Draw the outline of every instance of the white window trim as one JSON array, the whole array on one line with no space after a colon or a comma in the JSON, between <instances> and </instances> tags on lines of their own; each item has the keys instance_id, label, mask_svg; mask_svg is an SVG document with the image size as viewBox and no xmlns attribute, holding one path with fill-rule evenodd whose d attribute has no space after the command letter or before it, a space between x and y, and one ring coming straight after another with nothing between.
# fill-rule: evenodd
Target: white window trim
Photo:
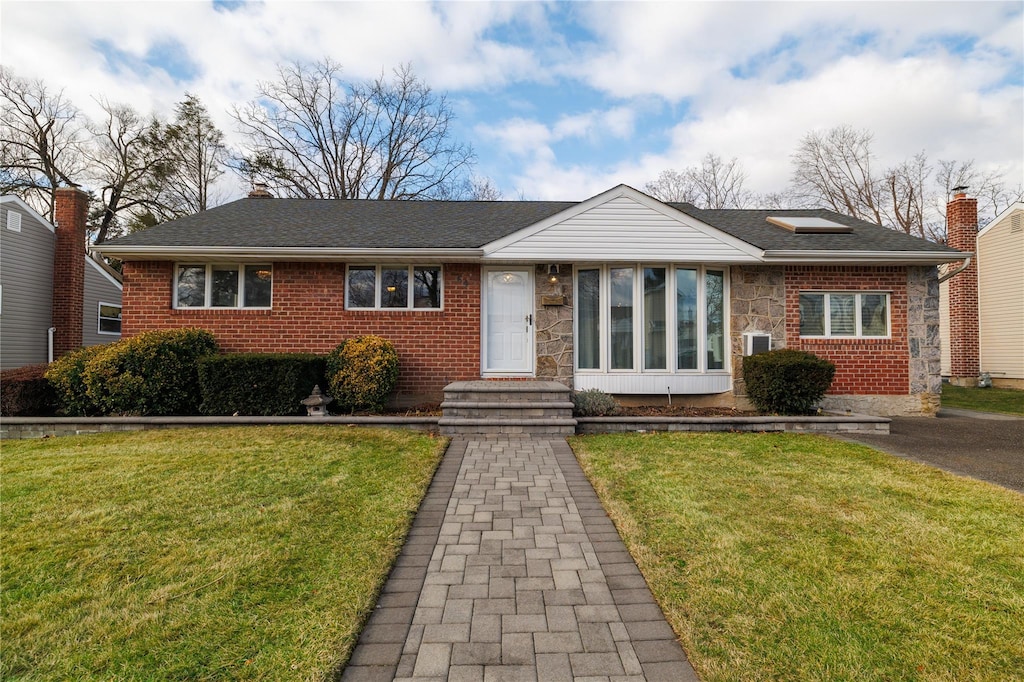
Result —
<instances>
[{"instance_id":1,"label":"white window trim","mask_svg":"<svg viewBox=\"0 0 1024 682\"><path fill-rule=\"evenodd\" d=\"M823 303L824 335L799 335L803 339L869 339L884 340L892 338L892 292L888 291L860 290L849 291L839 290L801 290L798 295L824 295ZM855 327L856 331L854 335L842 334L833 335L831 332L830 295L855 295ZM886 327L887 333L883 335L863 335L862 330L862 308L861 295L881 295L886 297ZM798 306L797 315L801 314Z\"/></svg>"},{"instance_id":2,"label":"white window trim","mask_svg":"<svg viewBox=\"0 0 1024 682\"><path fill-rule=\"evenodd\" d=\"M731 328L730 272L728 266L713 264L611 263L597 265L578 265L574 270L598 270L600 299L599 320L600 337L599 346L600 369L580 369L578 354L574 354L574 372L583 375L609 375L684 376L731 375ZM633 306L634 314L633 369L610 369L610 293L611 285L610 270L618 268L633 268ZM667 369L644 369L644 356L643 331L645 327L643 297L643 268L666 268L666 337ZM694 369L675 369L678 353L676 289L676 270L696 270L698 314L697 352L698 366ZM723 272L723 367L719 369L707 369L707 317L706 274L708 270ZM579 315L573 314L574 338L579 339ZM578 277L574 275L574 301L579 301Z\"/></svg>"},{"instance_id":3,"label":"white window trim","mask_svg":"<svg viewBox=\"0 0 1024 682\"><path fill-rule=\"evenodd\" d=\"M103 331L101 328L101 322L104 318L110 320L116 318L106 317L102 315L102 307L104 306L117 308L119 310L123 311L123 306L120 304L110 303L102 301L99 301L97 305L97 333L101 335L118 336L122 335L120 331L116 332ZM119 323L123 321L123 318L118 318Z\"/></svg>"},{"instance_id":4,"label":"white window trim","mask_svg":"<svg viewBox=\"0 0 1024 682\"><path fill-rule=\"evenodd\" d=\"M344 283L345 293L345 309L355 311L367 311L371 310L390 311L436 312L444 310L445 286L445 276L443 264L419 263L409 265L401 264L367 264L353 263L346 266ZM436 268L440 271L439 302L439 307L414 307L415 300L414 293L415 288L414 273L416 268ZM399 270L405 268L407 271L407 305L403 307L381 307L381 294L382 270ZM350 291L349 282L349 273L351 269L365 270L374 269L374 305L370 307L363 306L357 307L350 304L349 295Z\"/></svg>"},{"instance_id":5,"label":"white window trim","mask_svg":"<svg viewBox=\"0 0 1024 682\"><path fill-rule=\"evenodd\" d=\"M172 279L172 300L174 309L189 310L270 310L273 306L274 279L273 274L274 268L272 263L207 262L189 261L183 261L174 263L174 273ZM233 268L238 270L239 285L238 292L238 300L240 304L244 304L245 296L245 266L266 265L271 271L271 305L267 306L211 306L212 296L213 268ZM179 268L184 267L205 267L204 306L179 306L178 291Z\"/></svg>"}]
</instances>

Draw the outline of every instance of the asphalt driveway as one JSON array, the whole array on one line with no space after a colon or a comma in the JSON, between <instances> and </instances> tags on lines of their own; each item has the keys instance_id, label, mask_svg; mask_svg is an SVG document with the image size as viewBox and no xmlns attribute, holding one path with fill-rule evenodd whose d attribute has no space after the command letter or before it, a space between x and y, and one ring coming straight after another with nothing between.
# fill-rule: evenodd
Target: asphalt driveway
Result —
<instances>
[{"instance_id":1,"label":"asphalt driveway","mask_svg":"<svg viewBox=\"0 0 1024 682\"><path fill-rule=\"evenodd\" d=\"M951 472L984 480L1024 493L1024 418L970 412L966 410L943 409L937 418L893 417L889 436L854 435L847 438L895 455L934 466Z\"/></svg>"}]
</instances>

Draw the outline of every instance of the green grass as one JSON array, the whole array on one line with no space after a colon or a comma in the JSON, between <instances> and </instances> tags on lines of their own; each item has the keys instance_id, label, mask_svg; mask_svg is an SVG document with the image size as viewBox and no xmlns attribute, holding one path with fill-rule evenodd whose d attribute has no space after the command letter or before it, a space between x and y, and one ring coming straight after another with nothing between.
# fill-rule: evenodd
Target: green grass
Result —
<instances>
[{"instance_id":1,"label":"green grass","mask_svg":"<svg viewBox=\"0 0 1024 682\"><path fill-rule=\"evenodd\" d=\"M943 383L941 401L943 407L948 407L1001 413L1024 416L1024 391L1010 389L962 387Z\"/></svg>"},{"instance_id":2,"label":"green grass","mask_svg":"<svg viewBox=\"0 0 1024 682\"><path fill-rule=\"evenodd\" d=\"M445 445L444 440L409 432L313 426L153 430L149 431L2 443L0 614L0 678L7 680L324 680L346 659L392 563Z\"/></svg>"},{"instance_id":3,"label":"green grass","mask_svg":"<svg viewBox=\"0 0 1024 682\"><path fill-rule=\"evenodd\" d=\"M916 680L1024 680L1024 496L981 482L960 478L863 447L818 436L783 434L621 434L571 438L572 446L675 629L702 680Z\"/></svg>"}]
</instances>

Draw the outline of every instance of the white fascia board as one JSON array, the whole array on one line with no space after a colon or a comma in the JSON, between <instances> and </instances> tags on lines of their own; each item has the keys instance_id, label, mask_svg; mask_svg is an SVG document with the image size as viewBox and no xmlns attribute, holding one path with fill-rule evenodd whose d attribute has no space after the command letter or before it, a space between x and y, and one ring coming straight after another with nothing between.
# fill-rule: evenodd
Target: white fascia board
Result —
<instances>
[{"instance_id":1,"label":"white fascia board","mask_svg":"<svg viewBox=\"0 0 1024 682\"><path fill-rule=\"evenodd\" d=\"M213 260L226 259L244 261L313 261L390 260L464 262L478 261L482 254L482 249L356 249L309 247L253 247L249 248L236 246L223 247L139 246L122 246L101 244L89 246L90 251L124 260Z\"/></svg>"},{"instance_id":2,"label":"white fascia board","mask_svg":"<svg viewBox=\"0 0 1024 682\"><path fill-rule=\"evenodd\" d=\"M621 184L602 193L588 199L530 226L483 246L485 259L492 254L508 246L538 233L552 226L570 219L616 198L625 197L632 199L650 209L731 246L752 256L751 262L760 261L762 250L751 244L719 230L667 205L656 199L624 184ZM544 254L538 254L538 259L543 260Z\"/></svg>"},{"instance_id":3,"label":"white fascia board","mask_svg":"<svg viewBox=\"0 0 1024 682\"><path fill-rule=\"evenodd\" d=\"M123 284L114 277L100 264L95 261L95 259L88 255L85 255L86 262L92 266L99 273L119 289L123 291Z\"/></svg>"},{"instance_id":4,"label":"white fascia board","mask_svg":"<svg viewBox=\"0 0 1024 682\"><path fill-rule=\"evenodd\" d=\"M1024 211L1024 202L1016 202L999 214L976 234L979 237L984 234L991 228L996 225L1016 211Z\"/></svg>"},{"instance_id":5,"label":"white fascia board","mask_svg":"<svg viewBox=\"0 0 1024 682\"><path fill-rule=\"evenodd\" d=\"M865 251L844 251L807 250L769 250L764 252L763 263L768 264L803 264L836 265L863 264L912 265L936 265L958 261L973 257L974 253L962 252L955 254L946 254L927 252Z\"/></svg>"},{"instance_id":6,"label":"white fascia board","mask_svg":"<svg viewBox=\"0 0 1024 682\"><path fill-rule=\"evenodd\" d=\"M26 212L54 234L56 227L47 220L33 208L26 203L21 198L14 195L3 195L0 199L0 204L10 203L16 205Z\"/></svg>"}]
</instances>

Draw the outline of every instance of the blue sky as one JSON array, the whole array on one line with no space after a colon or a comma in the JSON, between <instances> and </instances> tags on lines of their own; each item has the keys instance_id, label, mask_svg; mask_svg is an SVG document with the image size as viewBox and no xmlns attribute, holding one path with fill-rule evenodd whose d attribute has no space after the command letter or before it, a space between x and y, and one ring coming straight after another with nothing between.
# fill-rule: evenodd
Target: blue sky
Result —
<instances>
[{"instance_id":1,"label":"blue sky","mask_svg":"<svg viewBox=\"0 0 1024 682\"><path fill-rule=\"evenodd\" d=\"M974 159L982 169L1002 171L1013 185L1024 180L1024 20L1021 2L723 2L655 3L633 2L438 2L11 2L0 1L0 59L19 75L41 79L65 92L85 113L95 115L97 97L166 115L186 91L199 95L232 142L238 139L227 109L252 97L257 81L273 79L277 62L332 57L352 79L372 78L406 62L435 90L446 94L458 115L457 134L477 150L478 174L492 178L506 198L579 200L622 182L640 188L663 170L694 165L708 152L739 159L748 176L747 187L757 192L781 191L790 177L789 157L804 133L845 124L873 131L879 166L894 164L923 150L933 159ZM244 193L236 178L225 178L220 197L227 201Z\"/></svg>"}]
</instances>

